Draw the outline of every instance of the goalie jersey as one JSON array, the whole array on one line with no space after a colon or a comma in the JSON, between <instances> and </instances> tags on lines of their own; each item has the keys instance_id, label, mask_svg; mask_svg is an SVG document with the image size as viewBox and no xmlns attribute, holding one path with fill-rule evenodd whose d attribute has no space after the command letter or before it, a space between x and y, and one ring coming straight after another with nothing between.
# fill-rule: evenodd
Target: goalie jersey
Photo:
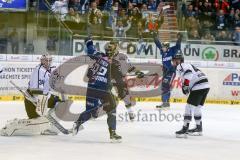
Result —
<instances>
[{"instance_id":1,"label":"goalie jersey","mask_svg":"<svg viewBox=\"0 0 240 160\"><path fill-rule=\"evenodd\" d=\"M176 70L178 74L179 75L180 75L182 82L189 81L189 85L190 91L199 90L203 89L210 88L207 77L203 72L194 66L190 64L184 63L182 63L177 66Z\"/></svg>"},{"instance_id":2,"label":"goalie jersey","mask_svg":"<svg viewBox=\"0 0 240 160\"><path fill-rule=\"evenodd\" d=\"M43 91L43 94L47 94L50 90L49 81L50 74L50 70L47 70L47 69L43 67L44 66L40 64L36 66L33 71L31 75L30 81L29 82L29 86L28 88L32 90L38 90Z\"/></svg>"}]
</instances>

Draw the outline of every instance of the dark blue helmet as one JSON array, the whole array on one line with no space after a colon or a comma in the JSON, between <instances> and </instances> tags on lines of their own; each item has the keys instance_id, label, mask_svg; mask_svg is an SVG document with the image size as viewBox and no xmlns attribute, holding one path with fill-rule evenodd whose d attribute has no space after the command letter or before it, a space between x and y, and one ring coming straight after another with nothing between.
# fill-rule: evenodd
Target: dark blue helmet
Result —
<instances>
[{"instance_id":1,"label":"dark blue helmet","mask_svg":"<svg viewBox=\"0 0 240 160\"><path fill-rule=\"evenodd\" d=\"M178 50L176 54L172 57L172 60L176 59L180 59L183 64L184 60L184 57L181 50Z\"/></svg>"}]
</instances>

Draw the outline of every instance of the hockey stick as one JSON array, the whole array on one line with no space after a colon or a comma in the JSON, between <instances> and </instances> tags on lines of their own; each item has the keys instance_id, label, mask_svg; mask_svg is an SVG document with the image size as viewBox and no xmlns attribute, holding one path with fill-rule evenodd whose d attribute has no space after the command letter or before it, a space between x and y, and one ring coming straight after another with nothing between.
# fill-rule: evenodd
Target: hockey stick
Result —
<instances>
[{"instance_id":1,"label":"hockey stick","mask_svg":"<svg viewBox=\"0 0 240 160\"><path fill-rule=\"evenodd\" d=\"M63 127L51 114L53 113L54 109L50 109L48 113L45 117L48 119L50 123L54 125L60 132L67 135L73 132L71 132L71 131Z\"/></svg>"},{"instance_id":2,"label":"hockey stick","mask_svg":"<svg viewBox=\"0 0 240 160\"><path fill-rule=\"evenodd\" d=\"M18 91L22 93L24 97L30 101L36 106L37 106L37 100L27 92L25 91L24 91L11 80L10 81L10 82Z\"/></svg>"},{"instance_id":3,"label":"hockey stick","mask_svg":"<svg viewBox=\"0 0 240 160\"><path fill-rule=\"evenodd\" d=\"M157 73L153 73L151 74L144 74L144 78L146 76L157 76L159 74ZM130 74L132 75L125 75L122 77L136 77L138 75L133 74L135 75Z\"/></svg>"}]
</instances>

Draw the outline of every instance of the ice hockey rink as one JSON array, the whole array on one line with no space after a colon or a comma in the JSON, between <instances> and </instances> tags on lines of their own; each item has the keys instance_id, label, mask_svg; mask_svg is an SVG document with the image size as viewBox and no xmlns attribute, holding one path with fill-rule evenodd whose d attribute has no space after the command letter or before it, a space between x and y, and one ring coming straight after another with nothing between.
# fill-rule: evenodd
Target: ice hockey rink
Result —
<instances>
[{"instance_id":1,"label":"ice hockey rink","mask_svg":"<svg viewBox=\"0 0 240 160\"><path fill-rule=\"evenodd\" d=\"M135 108L135 113L140 113L133 123L122 117L126 111L122 103L118 107L118 120L117 133L123 137L122 143L110 143L106 122L106 117L102 117L96 120L92 120L84 125L85 129L79 132L78 136L66 135L61 134L57 136L29 136L7 137L0 137L0 160L59 160L98 160L121 160L125 159L130 160L152 159L167 160L239 160L240 154L239 150L240 148L240 106L218 105L207 104L203 109L203 126L204 132L202 137L189 137L186 139L179 139L175 138L175 131L180 129L182 125L182 121L172 120L170 116L168 121L160 121L153 118L151 122L149 117L151 113L159 114L155 107L157 103L147 102L148 103L138 102ZM25 118L25 114L24 107L22 102L0 102L0 128L4 126L7 120L15 118ZM183 114L184 108L184 104L172 103L172 110L160 112L168 116ZM73 111L77 111L79 107L83 107L83 102L75 102L73 105ZM72 123L62 123L66 128L71 127Z\"/></svg>"}]
</instances>

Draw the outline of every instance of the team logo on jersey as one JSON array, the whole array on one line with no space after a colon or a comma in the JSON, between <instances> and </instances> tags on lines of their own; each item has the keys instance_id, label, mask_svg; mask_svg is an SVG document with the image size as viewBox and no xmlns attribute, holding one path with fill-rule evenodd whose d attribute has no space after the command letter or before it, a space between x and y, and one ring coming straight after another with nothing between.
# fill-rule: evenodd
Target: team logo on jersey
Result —
<instances>
[{"instance_id":1,"label":"team logo on jersey","mask_svg":"<svg viewBox=\"0 0 240 160\"><path fill-rule=\"evenodd\" d=\"M14 0L0 0L4 3L8 3L11 4Z\"/></svg>"},{"instance_id":2,"label":"team logo on jersey","mask_svg":"<svg viewBox=\"0 0 240 160\"><path fill-rule=\"evenodd\" d=\"M209 47L205 48L202 52L202 59L205 60L217 61L219 58L219 52L215 49L217 48L212 47Z\"/></svg>"},{"instance_id":3,"label":"team logo on jersey","mask_svg":"<svg viewBox=\"0 0 240 160\"><path fill-rule=\"evenodd\" d=\"M240 86L240 75L236 73L232 73L226 77L223 82L223 85L238 86Z\"/></svg>"}]
</instances>

